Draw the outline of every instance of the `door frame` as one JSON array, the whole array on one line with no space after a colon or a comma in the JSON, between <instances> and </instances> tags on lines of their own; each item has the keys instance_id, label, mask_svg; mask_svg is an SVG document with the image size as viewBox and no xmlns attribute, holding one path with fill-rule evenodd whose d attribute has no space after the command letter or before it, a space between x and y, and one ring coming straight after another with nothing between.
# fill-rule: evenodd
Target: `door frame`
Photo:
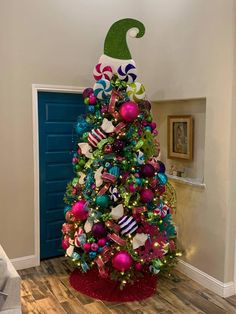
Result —
<instances>
[{"instance_id":1,"label":"door frame","mask_svg":"<svg viewBox=\"0 0 236 314\"><path fill-rule=\"evenodd\" d=\"M84 87L56 85L32 84L32 107L33 129L33 153L34 175L34 257L33 261L34 265L30 265L29 267L34 267L40 265L40 199L39 178L39 145L38 122L38 92L44 91L48 92L69 93L75 93L82 94Z\"/></svg>"}]
</instances>

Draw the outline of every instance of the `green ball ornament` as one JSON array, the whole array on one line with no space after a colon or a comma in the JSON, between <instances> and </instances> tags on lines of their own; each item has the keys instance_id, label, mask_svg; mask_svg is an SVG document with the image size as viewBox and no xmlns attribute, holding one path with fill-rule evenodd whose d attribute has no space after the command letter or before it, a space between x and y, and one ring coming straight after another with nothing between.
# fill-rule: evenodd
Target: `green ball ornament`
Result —
<instances>
[{"instance_id":1,"label":"green ball ornament","mask_svg":"<svg viewBox=\"0 0 236 314\"><path fill-rule=\"evenodd\" d=\"M84 166L86 162L82 159L80 159L78 165L79 163L80 167L83 167Z\"/></svg>"},{"instance_id":2,"label":"green ball ornament","mask_svg":"<svg viewBox=\"0 0 236 314\"><path fill-rule=\"evenodd\" d=\"M87 140L88 134L88 132L86 132L84 133L82 138L84 139L82 140Z\"/></svg>"},{"instance_id":3,"label":"green ball ornament","mask_svg":"<svg viewBox=\"0 0 236 314\"><path fill-rule=\"evenodd\" d=\"M152 122L152 116L150 115L148 115L146 119L147 122Z\"/></svg>"},{"instance_id":4,"label":"green ball ornament","mask_svg":"<svg viewBox=\"0 0 236 314\"><path fill-rule=\"evenodd\" d=\"M84 104L89 105L89 98L88 97L84 99Z\"/></svg>"},{"instance_id":5,"label":"green ball ornament","mask_svg":"<svg viewBox=\"0 0 236 314\"><path fill-rule=\"evenodd\" d=\"M108 195L104 194L105 195L98 195L96 198L95 202L98 207L99 205L99 207L104 209L108 207L110 202L110 199Z\"/></svg>"},{"instance_id":6,"label":"green ball ornament","mask_svg":"<svg viewBox=\"0 0 236 314\"><path fill-rule=\"evenodd\" d=\"M79 171L81 167L77 164L75 166L76 171Z\"/></svg>"}]
</instances>

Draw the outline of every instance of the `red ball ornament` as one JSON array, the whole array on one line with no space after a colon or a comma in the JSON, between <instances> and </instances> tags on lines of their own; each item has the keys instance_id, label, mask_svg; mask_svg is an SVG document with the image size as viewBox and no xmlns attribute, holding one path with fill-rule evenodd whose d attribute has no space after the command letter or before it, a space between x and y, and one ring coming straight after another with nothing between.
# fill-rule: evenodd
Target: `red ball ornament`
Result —
<instances>
[{"instance_id":1,"label":"red ball ornament","mask_svg":"<svg viewBox=\"0 0 236 314\"><path fill-rule=\"evenodd\" d=\"M102 238L98 240L98 245L101 247L105 246L106 242L106 239L104 238Z\"/></svg>"},{"instance_id":2,"label":"red ball ornament","mask_svg":"<svg viewBox=\"0 0 236 314\"><path fill-rule=\"evenodd\" d=\"M132 258L131 257L128 252L124 251L120 251L115 254L112 260L112 264L115 269L119 271L123 272L127 270L132 266L133 262Z\"/></svg>"},{"instance_id":3,"label":"red ball ornament","mask_svg":"<svg viewBox=\"0 0 236 314\"><path fill-rule=\"evenodd\" d=\"M83 246L85 252L89 252L91 248L91 244L89 243L85 243Z\"/></svg>"},{"instance_id":4,"label":"red ball ornament","mask_svg":"<svg viewBox=\"0 0 236 314\"><path fill-rule=\"evenodd\" d=\"M68 249L70 245L69 241L69 237L65 237L62 241L62 245L61 243L63 250L67 250Z\"/></svg>"},{"instance_id":5,"label":"red ball ornament","mask_svg":"<svg viewBox=\"0 0 236 314\"><path fill-rule=\"evenodd\" d=\"M104 153L108 154L111 153L112 153L112 145L110 144L106 144L104 147Z\"/></svg>"},{"instance_id":6,"label":"red ball ornament","mask_svg":"<svg viewBox=\"0 0 236 314\"><path fill-rule=\"evenodd\" d=\"M135 269L138 271L141 271L142 269L142 264L139 262L138 261L135 265Z\"/></svg>"},{"instance_id":7,"label":"red ball ornament","mask_svg":"<svg viewBox=\"0 0 236 314\"><path fill-rule=\"evenodd\" d=\"M94 236L96 239L100 239L106 237L107 233L107 232L103 223L99 222L97 223L95 223L92 228L92 232Z\"/></svg>"},{"instance_id":8,"label":"red ball ornament","mask_svg":"<svg viewBox=\"0 0 236 314\"><path fill-rule=\"evenodd\" d=\"M151 202L154 197L154 194L152 190L147 188L143 189L142 189L140 193L140 198L143 203L146 203Z\"/></svg>"},{"instance_id":9,"label":"red ball ornament","mask_svg":"<svg viewBox=\"0 0 236 314\"><path fill-rule=\"evenodd\" d=\"M73 214L76 219L76 220L80 220L82 221L86 220L88 216L88 212L85 207L86 201L84 200L79 200L79 201L75 203L72 207L72 209L71 209Z\"/></svg>"},{"instance_id":10,"label":"red ball ornament","mask_svg":"<svg viewBox=\"0 0 236 314\"><path fill-rule=\"evenodd\" d=\"M120 108L119 112L123 120L130 122L134 121L137 117L139 113L139 109L138 105L134 102L128 101L130 102L123 103Z\"/></svg>"},{"instance_id":11,"label":"red ball ornament","mask_svg":"<svg viewBox=\"0 0 236 314\"><path fill-rule=\"evenodd\" d=\"M146 165L142 165L140 173L142 177L147 177L149 178L154 176L155 172L155 168L150 164L144 164Z\"/></svg>"}]
</instances>

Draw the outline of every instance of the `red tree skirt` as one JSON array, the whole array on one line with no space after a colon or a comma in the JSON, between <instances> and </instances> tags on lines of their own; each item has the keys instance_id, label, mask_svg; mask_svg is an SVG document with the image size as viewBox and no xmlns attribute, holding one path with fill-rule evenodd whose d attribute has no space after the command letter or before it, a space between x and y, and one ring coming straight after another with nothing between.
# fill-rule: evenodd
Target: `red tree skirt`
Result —
<instances>
[{"instance_id":1,"label":"red tree skirt","mask_svg":"<svg viewBox=\"0 0 236 314\"><path fill-rule=\"evenodd\" d=\"M133 285L127 284L121 291L118 282L108 279L110 278L105 279L100 277L98 273L97 269L92 269L86 273L82 273L76 268L70 276L70 283L72 287L81 293L93 298L105 301L116 302L123 302L138 301L143 300L151 296L156 292L156 288L157 278L149 273L145 273L143 277L136 279Z\"/></svg>"}]
</instances>

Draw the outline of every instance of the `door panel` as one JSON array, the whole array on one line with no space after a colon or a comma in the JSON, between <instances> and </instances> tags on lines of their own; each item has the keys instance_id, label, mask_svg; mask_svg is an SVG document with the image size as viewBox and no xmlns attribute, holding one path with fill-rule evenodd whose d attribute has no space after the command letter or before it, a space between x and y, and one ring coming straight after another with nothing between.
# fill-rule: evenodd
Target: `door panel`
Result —
<instances>
[{"instance_id":1,"label":"door panel","mask_svg":"<svg viewBox=\"0 0 236 314\"><path fill-rule=\"evenodd\" d=\"M38 92L39 145L40 199L40 255L41 259L58 256L63 254L61 247L61 226L64 221L64 212L63 214L64 205L63 198L67 184L73 176L73 169L71 164L73 147L73 129L78 116L84 112L86 108L81 94L46 92Z\"/></svg>"}]
</instances>

